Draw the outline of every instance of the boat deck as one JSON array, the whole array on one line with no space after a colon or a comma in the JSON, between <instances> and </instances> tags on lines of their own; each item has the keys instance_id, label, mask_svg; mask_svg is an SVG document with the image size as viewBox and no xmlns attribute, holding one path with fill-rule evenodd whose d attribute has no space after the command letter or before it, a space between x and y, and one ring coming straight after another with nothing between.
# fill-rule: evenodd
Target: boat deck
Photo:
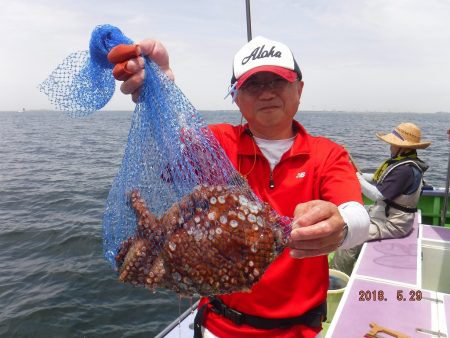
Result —
<instances>
[{"instance_id":1,"label":"boat deck","mask_svg":"<svg viewBox=\"0 0 450 338\"><path fill-rule=\"evenodd\" d=\"M417 214L413 231L410 235L404 238L375 241L364 244L362 251L332 322L327 332L326 338L355 337L363 337L371 330L369 323L375 323L379 325L404 334L410 337L448 337L448 328L450 328L450 294L423 288L422 259L422 245L432 240L441 243L450 243L450 229L420 224L420 214Z\"/></svg>"}]
</instances>

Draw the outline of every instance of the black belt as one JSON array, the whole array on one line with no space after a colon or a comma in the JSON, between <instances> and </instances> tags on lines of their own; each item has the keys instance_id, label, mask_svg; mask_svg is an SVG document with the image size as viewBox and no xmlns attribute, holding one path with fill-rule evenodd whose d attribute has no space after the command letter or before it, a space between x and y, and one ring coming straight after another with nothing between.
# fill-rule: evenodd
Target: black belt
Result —
<instances>
[{"instance_id":1,"label":"black belt","mask_svg":"<svg viewBox=\"0 0 450 338\"><path fill-rule=\"evenodd\" d=\"M390 216L389 215L389 209L392 207L401 211L408 213L413 213L417 212L418 209L416 208L411 208L403 206L400 205L390 200L386 199L383 201L386 203L385 212L386 217Z\"/></svg>"},{"instance_id":2,"label":"black belt","mask_svg":"<svg viewBox=\"0 0 450 338\"><path fill-rule=\"evenodd\" d=\"M210 303L212 306L212 311L219 314L235 323L237 326L244 324L260 329L264 329L287 328L297 324L301 324L316 328L321 326L321 322L326 320L327 306L325 302L301 315L296 317L284 318L267 318L256 316L246 314L233 309L224 304L219 298L211 297L209 302L203 305L198 310L194 322L194 338L202 338L201 328L203 325L205 317L205 313Z\"/></svg>"}]
</instances>

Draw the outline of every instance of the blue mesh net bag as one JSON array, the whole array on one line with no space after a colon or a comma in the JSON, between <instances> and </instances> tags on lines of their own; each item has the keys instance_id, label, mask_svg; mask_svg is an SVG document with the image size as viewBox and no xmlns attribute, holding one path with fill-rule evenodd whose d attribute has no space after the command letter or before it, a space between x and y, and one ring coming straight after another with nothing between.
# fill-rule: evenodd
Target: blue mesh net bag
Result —
<instances>
[{"instance_id":1,"label":"blue mesh net bag","mask_svg":"<svg viewBox=\"0 0 450 338\"><path fill-rule=\"evenodd\" d=\"M207 295L249 290L286 244L290 220L280 216L267 204L259 200L239 173L234 168L216 139L196 110L175 84L150 59L145 58L145 80L134 112L122 163L108 196L103 221L104 254L118 272L120 281L144 286L153 290L160 287L169 289L184 295ZM72 116L85 116L103 107L110 99L114 91L115 82L112 73L113 65L108 62L107 54L117 44L133 44L119 29L109 25L96 26L92 34L88 51L74 53L65 59L39 87L54 105Z\"/></svg>"}]
</instances>

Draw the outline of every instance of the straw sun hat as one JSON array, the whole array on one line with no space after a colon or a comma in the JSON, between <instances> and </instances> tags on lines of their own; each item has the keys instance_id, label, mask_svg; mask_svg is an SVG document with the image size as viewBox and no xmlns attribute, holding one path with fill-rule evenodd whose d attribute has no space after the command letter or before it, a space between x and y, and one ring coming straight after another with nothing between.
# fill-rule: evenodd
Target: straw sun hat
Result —
<instances>
[{"instance_id":1,"label":"straw sun hat","mask_svg":"<svg viewBox=\"0 0 450 338\"><path fill-rule=\"evenodd\" d=\"M386 134L380 133L376 133L376 136L380 139L392 145L397 146L402 148L417 149L425 149L432 143L428 141L421 141L421 131L419 127L412 123L401 123L390 133Z\"/></svg>"}]
</instances>

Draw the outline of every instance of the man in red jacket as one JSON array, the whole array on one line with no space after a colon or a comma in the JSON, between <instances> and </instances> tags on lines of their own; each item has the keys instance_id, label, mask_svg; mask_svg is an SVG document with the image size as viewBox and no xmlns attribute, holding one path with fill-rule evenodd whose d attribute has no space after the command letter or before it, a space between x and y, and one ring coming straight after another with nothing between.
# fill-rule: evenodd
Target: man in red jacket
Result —
<instances>
[{"instance_id":1,"label":"man in red jacket","mask_svg":"<svg viewBox=\"0 0 450 338\"><path fill-rule=\"evenodd\" d=\"M294 118L298 109L303 88L302 73L290 49L284 44L261 37L256 37L240 49L234 58L230 93L247 122L243 125L233 126L228 124L210 125L211 129L235 167L248 181L251 187L261 200L269 203L280 214L294 218L289 245L268 268L260 280L246 294L241 292L201 299L196 322L196 337L320 337L321 323L325 315L328 284L328 269L327 254L339 247L350 248L365 241L368 234L369 217L362 204L360 185L344 148L325 138L311 136ZM133 100L137 100L144 75L142 58L132 55L144 55L156 62L172 80L173 74L169 66L168 54L162 44L154 40L144 40L139 45L117 47L111 51L117 63L113 71L116 78L125 81L121 86L122 93L132 94Z\"/></svg>"}]
</instances>

